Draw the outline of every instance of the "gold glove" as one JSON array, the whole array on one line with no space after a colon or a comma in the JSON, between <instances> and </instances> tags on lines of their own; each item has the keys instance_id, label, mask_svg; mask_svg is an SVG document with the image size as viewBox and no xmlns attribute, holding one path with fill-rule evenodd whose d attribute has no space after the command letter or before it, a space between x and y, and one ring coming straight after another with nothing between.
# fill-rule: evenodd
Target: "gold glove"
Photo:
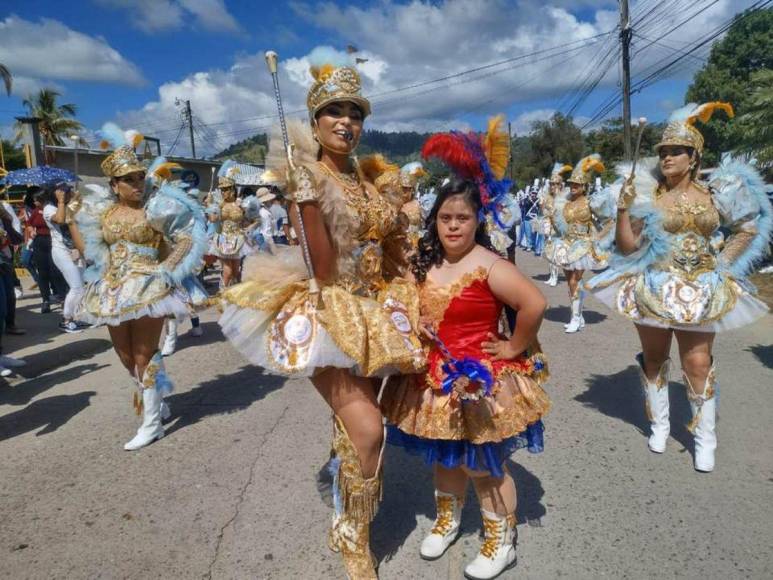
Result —
<instances>
[{"instance_id":1,"label":"gold glove","mask_svg":"<svg viewBox=\"0 0 773 580\"><path fill-rule=\"evenodd\" d=\"M617 204L618 209L629 209L636 197L636 190L633 182L631 179L627 179L622 186L618 199Z\"/></svg>"}]
</instances>

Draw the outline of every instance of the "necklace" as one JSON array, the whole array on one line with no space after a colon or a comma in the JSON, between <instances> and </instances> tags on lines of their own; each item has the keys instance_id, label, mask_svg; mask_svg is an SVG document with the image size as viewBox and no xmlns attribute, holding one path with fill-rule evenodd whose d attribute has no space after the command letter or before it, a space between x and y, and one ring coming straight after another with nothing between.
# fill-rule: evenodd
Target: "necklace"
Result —
<instances>
[{"instance_id":1,"label":"necklace","mask_svg":"<svg viewBox=\"0 0 773 580\"><path fill-rule=\"evenodd\" d=\"M322 162L318 162L318 166L328 175L334 179L346 192L356 195L363 193L363 187L357 172L347 174L334 171Z\"/></svg>"}]
</instances>

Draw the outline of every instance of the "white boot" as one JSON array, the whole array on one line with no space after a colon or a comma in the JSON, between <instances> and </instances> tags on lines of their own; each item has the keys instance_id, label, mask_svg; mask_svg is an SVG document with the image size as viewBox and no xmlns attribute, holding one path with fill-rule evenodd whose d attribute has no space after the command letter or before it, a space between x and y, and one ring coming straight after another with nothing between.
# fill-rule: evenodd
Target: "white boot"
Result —
<instances>
[{"instance_id":1,"label":"white boot","mask_svg":"<svg viewBox=\"0 0 773 580\"><path fill-rule=\"evenodd\" d=\"M670 358L663 362L654 383L649 381L644 371L643 353L639 353L636 357L639 367L641 381L644 388L646 411L651 424L651 434L648 441L648 446L651 451L657 453L663 453L666 449L666 443L670 432L669 409L669 391L668 386L670 366Z\"/></svg>"},{"instance_id":2,"label":"white boot","mask_svg":"<svg viewBox=\"0 0 773 580\"><path fill-rule=\"evenodd\" d=\"M550 266L550 276L547 282L548 285L552 287L556 287L558 282L558 267L552 264Z\"/></svg>"},{"instance_id":3,"label":"white boot","mask_svg":"<svg viewBox=\"0 0 773 580\"><path fill-rule=\"evenodd\" d=\"M135 407L141 409L143 417L143 421L134 438L124 445L124 449L129 451L139 449L164 436L164 430L161 421L163 397L173 392L173 385L166 374L162 355L158 350L151 359L142 376L138 381L141 392L141 400L135 399Z\"/></svg>"},{"instance_id":4,"label":"white boot","mask_svg":"<svg viewBox=\"0 0 773 580\"><path fill-rule=\"evenodd\" d=\"M514 515L503 516L481 509L483 520L485 538L478 555L464 570L465 577L472 580L486 580L493 579L507 569L516 564L515 542L517 538Z\"/></svg>"},{"instance_id":5,"label":"white boot","mask_svg":"<svg viewBox=\"0 0 773 580\"><path fill-rule=\"evenodd\" d=\"M170 356L175 352L177 340L177 321L173 319L167 319L166 324L167 330L161 352L162 356Z\"/></svg>"},{"instance_id":6,"label":"white boot","mask_svg":"<svg viewBox=\"0 0 773 580\"><path fill-rule=\"evenodd\" d=\"M164 430L161 424L161 415L160 413L162 397L156 388L144 388L142 393L143 411L143 421L134 438L123 446L125 450L130 451L139 449L147 445L164 436Z\"/></svg>"},{"instance_id":7,"label":"white boot","mask_svg":"<svg viewBox=\"0 0 773 580\"><path fill-rule=\"evenodd\" d=\"M575 298L572 299L571 306L572 318L565 330L566 333L574 333L584 328L585 323L582 314L583 291L578 290Z\"/></svg>"},{"instance_id":8,"label":"white boot","mask_svg":"<svg viewBox=\"0 0 773 580\"><path fill-rule=\"evenodd\" d=\"M713 471L715 463L715 451L717 446L716 425L716 390L715 371L713 363L705 384L704 394L696 394L688 378L684 374L684 379L687 386L687 393L691 408L693 417L687 429L694 435L695 452L694 461L694 467L698 471L707 473Z\"/></svg>"},{"instance_id":9,"label":"white boot","mask_svg":"<svg viewBox=\"0 0 773 580\"><path fill-rule=\"evenodd\" d=\"M427 560L435 560L441 557L452 543L458 538L460 531L461 513L463 505L462 499L450 494L435 490L436 510L436 518L432 529L422 542L420 549L421 558Z\"/></svg>"}]
</instances>

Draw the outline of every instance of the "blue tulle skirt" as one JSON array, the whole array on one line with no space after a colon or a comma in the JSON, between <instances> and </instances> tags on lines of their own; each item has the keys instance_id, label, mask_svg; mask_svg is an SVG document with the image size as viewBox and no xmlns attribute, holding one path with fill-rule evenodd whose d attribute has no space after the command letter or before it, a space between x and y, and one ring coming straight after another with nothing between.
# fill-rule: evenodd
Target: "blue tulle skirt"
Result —
<instances>
[{"instance_id":1,"label":"blue tulle skirt","mask_svg":"<svg viewBox=\"0 0 773 580\"><path fill-rule=\"evenodd\" d=\"M451 440L427 439L405 433L393 425L387 425L387 443L405 448L409 453L423 457L425 462L430 465L437 463L447 468L453 468L463 466L476 471L487 471L495 477L504 477L503 463L516 450L525 448L532 453L541 453L544 449L544 426L541 420L528 426L526 430L518 435L494 443L474 444L464 440Z\"/></svg>"}]
</instances>

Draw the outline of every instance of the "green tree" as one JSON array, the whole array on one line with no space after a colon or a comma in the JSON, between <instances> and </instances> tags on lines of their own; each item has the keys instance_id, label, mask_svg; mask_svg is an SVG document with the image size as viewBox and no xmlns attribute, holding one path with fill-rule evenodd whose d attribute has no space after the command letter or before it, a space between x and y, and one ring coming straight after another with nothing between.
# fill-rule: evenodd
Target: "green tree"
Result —
<instances>
[{"instance_id":1,"label":"green tree","mask_svg":"<svg viewBox=\"0 0 773 580\"><path fill-rule=\"evenodd\" d=\"M765 69L753 74L751 79L749 96L745 105L745 113L738 118L735 127L738 133L737 151L755 157L766 173L768 178L773 178L773 70Z\"/></svg>"},{"instance_id":2,"label":"green tree","mask_svg":"<svg viewBox=\"0 0 773 580\"><path fill-rule=\"evenodd\" d=\"M2 79L4 85L8 96L10 96L11 91L12 87L12 75L9 70L4 64L0 64L0 79Z\"/></svg>"},{"instance_id":3,"label":"green tree","mask_svg":"<svg viewBox=\"0 0 773 580\"><path fill-rule=\"evenodd\" d=\"M39 128L42 142L46 145L55 146L64 145L63 137L67 137L73 133L82 130L83 126L80 122L73 118L77 112L77 107L73 104L57 105L57 98L61 95L52 89L42 89L38 93L23 100L23 105L27 110L28 116L40 118ZM16 122L16 138L17 142L21 139L23 130L21 122ZM53 153L46 150L46 163L53 162Z\"/></svg>"},{"instance_id":4,"label":"green tree","mask_svg":"<svg viewBox=\"0 0 773 580\"><path fill-rule=\"evenodd\" d=\"M566 116L556 112L550 120L535 122L532 126L532 133L524 138L515 139L512 145L515 181L519 184L529 183L535 178L548 176L555 162L569 163L574 164L581 158L585 148L584 139L580 128L575 125L572 118Z\"/></svg>"},{"instance_id":5,"label":"green tree","mask_svg":"<svg viewBox=\"0 0 773 580\"><path fill-rule=\"evenodd\" d=\"M624 159L623 128L622 117L606 121L603 126L586 134L585 140L588 151L600 154L605 165L609 168L614 164ZM646 124L642 136L640 155L644 157L652 155L654 145L659 142L665 124ZM638 128L633 128L634 139L638 133Z\"/></svg>"},{"instance_id":6,"label":"green tree","mask_svg":"<svg viewBox=\"0 0 773 580\"><path fill-rule=\"evenodd\" d=\"M14 145L14 143L4 139L0 141L3 151L3 157L6 171L9 171L26 168L26 161L23 149Z\"/></svg>"},{"instance_id":7,"label":"green tree","mask_svg":"<svg viewBox=\"0 0 773 580\"><path fill-rule=\"evenodd\" d=\"M686 94L686 102L702 103L712 101L726 101L733 105L738 115L743 115L746 111L751 97L749 87L752 75L760 70L773 68L773 8L738 15L724 38L713 46L707 63L695 76ZM742 130L737 129L737 123L729 123L720 112L715 119L700 128L706 143L706 151L704 155L704 167L716 163L721 152L736 149L742 138Z\"/></svg>"}]
</instances>

